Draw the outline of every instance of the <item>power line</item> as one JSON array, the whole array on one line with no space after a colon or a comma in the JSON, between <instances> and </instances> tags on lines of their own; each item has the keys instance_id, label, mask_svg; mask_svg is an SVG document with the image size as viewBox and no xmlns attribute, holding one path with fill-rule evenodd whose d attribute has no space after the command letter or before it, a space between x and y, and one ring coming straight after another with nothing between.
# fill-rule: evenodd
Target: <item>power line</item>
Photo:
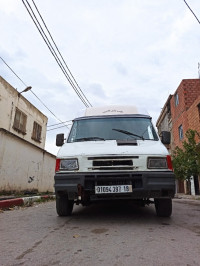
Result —
<instances>
[{"instance_id":1,"label":"power line","mask_svg":"<svg viewBox=\"0 0 200 266\"><path fill-rule=\"evenodd\" d=\"M61 122L60 124L62 124L68 128L67 125L63 124L65 123L61 121L63 120L61 120L47 107L35 93L31 90L29 91L44 105L47 109L57 120Z\"/></svg>"},{"instance_id":2,"label":"power line","mask_svg":"<svg viewBox=\"0 0 200 266\"><path fill-rule=\"evenodd\" d=\"M1 59L4 63L14 74L26 87L28 86L22 81L24 80L21 80L21 79L12 69L5 61L2 57L0 57Z\"/></svg>"},{"instance_id":3,"label":"power line","mask_svg":"<svg viewBox=\"0 0 200 266\"><path fill-rule=\"evenodd\" d=\"M36 94L31 90L29 91L39 100L52 115L59 121L66 126L68 129L67 125L64 124L64 122L63 122L49 109ZM29 86L17 75L14 71L5 61L2 57L0 57L1 59L5 64L14 74L27 88Z\"/></svg>"},{"instance_id":4,"label":"power line","mask_svg":"<svg viewBox=\"0 0 200 266\"><path fill-rule=\"evenodd\" d=\"M58 126L56 125L63 124L61 123L56 123L58 124L48 125L47 126L47 127ZM71 122L73 121L71 120L66 121L62 122L64 123Z\"/></svg>"},{"instance_id":5,"label":"power line","mask_svg":"<svg viewBox=\"0 0 200 266\"><path fill-rule=\"evenodd\" d=\"M191 8L188 3L184 0L185 3L194 16L200 25L200 21Z\"/></svg>"},{"instance_id":6,"label":"power line","mask_svg":"<svg viewBox=\"0 0 200 266\"><path fill-rule=\"evenodd\" d=\"M77 89L74 85L64 67L62 63L56 53L48 38L45 33L37 18L30 5L27 1L27 0L25 1L28 3L30 10L28 8L24 2L23 0L22 1L28 12L33 21L39 32L46 44L53 56L57 63L61 69L63 73L79 97L86 107L90 107L89 106L85 101L77 90ZM32 12L32 14L30 13ZM31 15L33 14L33 16ZM34 16L34 18L32 17ZM30 11L31 9L31 12Z\"/></svg>"},{"instance_id":7,"label":"power line","mask_svg":"<svg viewBox=\"0 0 200 266\"><path fill-rule=\"evenodd\" d=\"M32 0L33 3L43 23L46 29L49 34L49 35L55 46L57 51L58 51L58 52L66 67L75 83L81 92L84 96L90 106L92 106L91 104L81 89L76 80L72 74L69 68L66 63L66 62L63 57L54 40L45 22L44 21L44 20L35 3L34 0Z\"/></svg>"},{"instance_id":8,"label":"power line","mask_svg":"<svg viewBox=\"0 0 200 266\"><path fill-rule=\"evenodd\" d=\"M53 39L53 38L48 29L44 20L39 12L39 11L34 1L32 1L44 25L53 43L61 58L65 65L65 66L62 63L54 48L51 43L43 29L34 12L31 6L27 0L26 0L27 6L24 1L25 0L22 0L22 1L30 16L33 21L39 32L46 44L57 63L60 68L70 84L78 96L86 107L92 106L88 99L87 98L78 85L78 84L72 74L68 67L59 50ZM71 78L70 76L71 74Z\"/></svg>"},{"instance_id":9,"label":"power line","mask_svg":"<svg viewBox=\"0 0 200 266\"><path fill-rule=\"evenodd\" d=\"M65 126L59 126L61 127L57 127L52 129L48 129L47 131L50 131L58 129L63 127ZM71 124L67 124L69 125L65 125L68 126L73 125Z\"/></svg>"},{"instance_id":10,"label":"power line","mask_svg":"<svg viewBox=\"0 0 200 266\"><path fill-rule=\"evenodd\" d=\"M24 2L23 0L22 1L28 12L30 16L33 21L39 32L46 44L53 56L57 63L68 80L71 85L74 89L76 92L76 88L74 88L70 78L68 75L69 74L65 72L65 70L56 53L44 31L31 7L29 3L26 1L30 8L31 12L30 12L28 8ZM85 105L87 107L89 106L81 99L81 95L78 95L79 97ZM79 94L79 92L76 93ZM30 13L32 12L32 14ZM33 16L31 15L33 14ZM34 18L32 17L34 16Z\"/></svg>"}]
</instances>

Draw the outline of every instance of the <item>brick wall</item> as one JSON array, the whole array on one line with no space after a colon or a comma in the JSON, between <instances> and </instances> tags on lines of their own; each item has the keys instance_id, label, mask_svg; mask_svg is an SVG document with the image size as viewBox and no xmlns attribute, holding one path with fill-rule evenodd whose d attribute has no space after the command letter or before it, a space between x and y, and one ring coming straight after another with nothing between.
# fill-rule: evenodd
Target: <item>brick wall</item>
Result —
<instances>
[{"instance_id":1,"label":"brick wall","mask_svg":"<svg viewBox=\"0 0 200 266\"><path fill-rule=\"evenodd\" d=\"M182 81L183 89L184 90L185 102L186 109L188 110L192 104L193 104L196 99L200 94L200 79L187 79Z\"/></svg>"},{"instance_id":2,"label":"brick wall","mask_svg":"<svg viewBox=\"0 0 200 266\"><path fill-rule=\"evenodd\" d=\"M200 106L198 109L198 105L200 105L200 94L199 97L196 99L188 110L187 113L187 117L189 124L189 128L196 130L200 133ZM199 142L199 139L196 139L197 142Z\"/></svg>"},{"instance_id":3,"label":"brick wall","mask_svg":"<svg viewBox=\"0 0 200 266\"><path fill-rule=\"evenodd\" d=\"M185 134L188 129L192 129L197 130L200 134L200 107L197 106L200 105L200 79L184 79L180 84L177 89L175 93L169 97L161 113L157 122L157 126L162 126L162 124L166 122L165 118L166 112L164 112L167 104L170 101L171 119L167 122L172 124L171 148L172 152L176 146L182 147L182 144L185 139ZM184 189L183 182L179 181L178 184L177 191L181 193L186 192ZM184 139L180 140L179 135L179 128L182 124L183 132L183 138ZM176 95L178 95L178 100L180 101L176 105ZM197 136L197 142L199 142L199 138Z\"/></svg>"},{"instance_id":4,"label":"brick wall","mask_svg":"<svg viewBox=\"0 0 200 266\"><path fill-rule=\"evenodd\" d=\"M173 122L172 131L173 137L172 150L177 146L182 147L182 141L185 139L181 140L179 138L179 132L178 128L179 128L181 124L183 129L183 133L185 136L185 132L190 128L193 129L197 129L200 133L200 122L198 110L197 106L199 102L200 96L200 80L198 79L184 79L180 84L175 93L171 99L170 106L171 106L172 124ZM175 103L175 99L177 94L178 96L179 102L177 106Z\"/></svg>"}]
</instances>

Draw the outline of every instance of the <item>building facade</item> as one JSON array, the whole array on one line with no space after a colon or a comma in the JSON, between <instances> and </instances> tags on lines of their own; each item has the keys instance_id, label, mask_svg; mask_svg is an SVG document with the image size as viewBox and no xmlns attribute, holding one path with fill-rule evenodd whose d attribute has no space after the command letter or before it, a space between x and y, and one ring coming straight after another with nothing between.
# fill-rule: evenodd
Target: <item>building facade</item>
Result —
<instances>
[{"instance_id":1,"label":"building facade","mask_svg":"<svg viewBox=\"0 0 200 266\"><path fill-rule=\"evenodd\" d=\"M55 156L44 150L46 137L46 127L48 118L34 106L20 93L1 77L0 78L0 191L35 191L44 192L48 191L53 192L53 181L55 161Z\"/></svg>"},{"instance_id":2,"label":"building facade","mask_svg":"<svg viewBox=\"0 0 200 266\"><path fill-rule=\"evenodd\" d=\"M177 146L182 148L182 143L185 138L185 134L188 129L197 129L198 132L200 132L200 123L199 112L200 100L199 102L200 96L200 79L184 79L180 84L171 99L171 103L172 125L173 123L172 130L173 139L172 146L172 150Z\"/></svg>"},{"instance_id":3,"label":"building facade","mask_svg":"<svg viewBox=\"0 0 200 266\"><path fill-rule=\"evenodd\" d=\"M158 129L158 132L161 132L163 129L171 132L171 142L169 151L172 153L176 146L182 148L182 144L185 139L185 134L189 128L190 129L197 130L200 134L200 79L184 79L180 84L174 94L169 96L168 100L166 102L158 119L156 125ZM178 192L187 192L186 184L185 183L178 181ZM195 194L199 194L199 177L194 177ZM197 143L199 140L197 138Z\"/></svg>"},{"instance_id":4,"label":"building facade","mask_svg":"<svg viewBox=\"0 0 200 266\"><path fill-rule=\"evenodd\" d=\"M173 95L169 95L169 96L163 108L157 121L156 126L157 127L159 136L161 137L162 131L169 131L171 134L171 142L172 142L173 141L172 128L171 108L170 103L172 96ZM168 146L167 144L166 147L171 155L171 143Z\"/></svg>"},{"instance_id":5,"label":"building facade","mask_svg":"<svg viewBox=\"0 0 200 266\"><path fill-rule=\"evenodd\" d=\"M21 138L43 149L44 149L45 145L46 133L47 117L43 114L35 107L21 94L15 89L7 82L0 76L0 127L3 128Z\"/></svg>"}]
</instances>

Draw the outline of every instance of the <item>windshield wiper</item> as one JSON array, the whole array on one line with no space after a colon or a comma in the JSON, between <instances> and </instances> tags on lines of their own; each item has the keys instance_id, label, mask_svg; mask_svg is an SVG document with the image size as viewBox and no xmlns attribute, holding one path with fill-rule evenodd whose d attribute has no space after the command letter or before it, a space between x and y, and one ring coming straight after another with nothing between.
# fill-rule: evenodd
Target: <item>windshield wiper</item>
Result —
<instances>
[{"instance_id":1,"label":"windshield wiper","mask_svg":"<svg viewBox=\"0 0 200 266\"><path fill-rule=\"evenodd\" d=\"M144 140L144 137L142 136L140 136L131 132L120 129L112 129L112 130L123 133L127 135L138 137L143 140Z\"/></svg>"},{"instance_id":2,"label":"windshield wiper","mask_svg":"<svg viewBox=\"0 0 200 266\"><path fill-rule=\"evenodd\" d=\"M75 142L82 141L86 141L99 140L106 140L104 138L98 137L84 137L86 138L81 138L75 139Z\"/></svg>"}]
</instances>

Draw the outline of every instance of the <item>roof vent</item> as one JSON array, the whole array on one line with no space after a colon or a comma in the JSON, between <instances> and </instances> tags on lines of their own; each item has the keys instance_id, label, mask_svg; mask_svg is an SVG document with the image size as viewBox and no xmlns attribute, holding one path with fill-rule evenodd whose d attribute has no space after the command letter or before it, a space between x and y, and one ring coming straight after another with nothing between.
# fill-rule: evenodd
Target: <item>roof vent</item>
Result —
<instances>
[{"instance_id":1,"label":"roof vent","mask_svg":"<svg viewBox=\"0 0 200 266\"><path fill-rule=\"evenodd\" d=\"M137 146L137 141L135 140L117 140L117 145L120 146Z\"/></svg>"}]
</instances>

